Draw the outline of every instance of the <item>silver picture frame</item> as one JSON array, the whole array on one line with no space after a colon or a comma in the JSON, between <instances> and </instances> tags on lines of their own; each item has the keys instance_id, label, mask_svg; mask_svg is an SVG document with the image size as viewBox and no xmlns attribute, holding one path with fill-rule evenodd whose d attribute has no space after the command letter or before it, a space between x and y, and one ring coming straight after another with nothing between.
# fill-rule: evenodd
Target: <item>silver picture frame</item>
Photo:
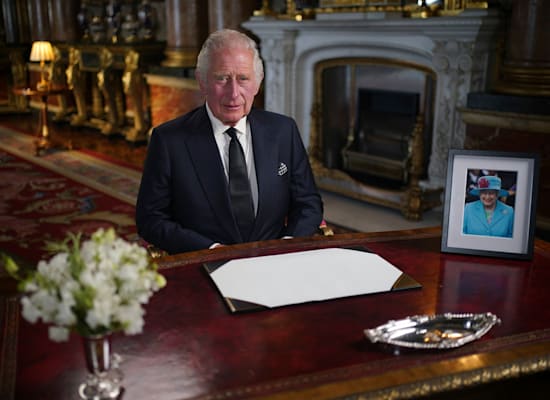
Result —
<instances>
[{"instance_id":1,"label":"silver picture frame","mask_svg":"<svg viewBox=\"0 0 550 400\"><path fill-rule=\"evenodd\" d=\"M453 149L449 151L442 230L441 252L521 259L531 259L533 255L534 239L540 156L535 153L497 152L481 150L462 150ZM497 199L503 202L511 202L506 210L513 210L513 225L508 236L490 233L486 234L469 232L465 223L465 211L467 203L474 200L467 198L472 192L468 186L470 178L475 182L474 171L478 176L489 175L499 176L502 188L508 195Z\"/></svg>"}]
</instances>

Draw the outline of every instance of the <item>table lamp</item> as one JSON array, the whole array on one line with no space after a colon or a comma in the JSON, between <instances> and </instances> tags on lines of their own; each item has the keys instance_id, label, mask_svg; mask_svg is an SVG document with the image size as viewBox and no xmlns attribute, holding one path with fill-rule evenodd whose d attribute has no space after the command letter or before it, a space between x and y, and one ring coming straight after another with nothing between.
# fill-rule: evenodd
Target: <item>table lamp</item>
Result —
<instances>
[{"instance_id":1,"label":"table lamp","mask_svg":"<svg viewBox=\"0 0 550 400\"><path fill-rule=\"evenodd\" d=\"M37 84L37 90L45 90L49 88L49 83L45 76L45 62L54 60L54 54L52 46L50 42L46 41L35 41L32 45L30 56L30 61L36 62L40 62L41 80Z\"/></svg>"}]
</instances>

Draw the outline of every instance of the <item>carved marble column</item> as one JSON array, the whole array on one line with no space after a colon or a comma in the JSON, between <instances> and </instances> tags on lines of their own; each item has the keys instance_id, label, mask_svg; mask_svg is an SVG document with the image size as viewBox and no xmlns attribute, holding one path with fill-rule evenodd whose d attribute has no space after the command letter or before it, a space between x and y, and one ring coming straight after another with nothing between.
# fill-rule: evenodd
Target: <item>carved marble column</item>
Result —
<instances>
[{"instance_id":1,"label":"carved marble column","mask_svg":"<svg viewBox=\"0 0 550 400\"><path fill-rule=\"evenodd\" d=\"M207 10L202 0L165 0L166 18L166 28L167 44L165 52L166 58L163 63L164 66L171 67L194 67L199 50L208 33L208 19Z\"/></svg>"},{"instance_id":2,"label":"carved marble column","mask_svg":"<svg viewBox=\"0 0 550 400\"><path fill-rule=\"evenodd\" d=\"M0 29L4 28L1 36L0 34L0 74L2 77L2 89L0 94L1 100L7 100L7 102L1 101L0 109L0 113L16 111L23 111L27 109L29 101L27 96L16 95L12 90L15 87L23 87L27 85L28 70L27 67L28 47L24 44L30 41L26 8L24 2L2 1L0 8Z\"/></svg>"},{"instance_id":3,"label":"carved marble column","mask_svg":"<svg viewBox=\"0 0 550 400\"><path fill-rule=\"evenodd\" d=\"M51 11L49 24L51 28L51 36L49 39L55 42L75 42L78 38L78 29L76 16L78 11L78 2L62 0L49 0L49 8Z\"/></svg>"},{"instance_id":4,"label":"carved marble column","mask_svg":"<svg viewBox=\"0 0 550 400\"><path fill-rule=\"evenodd\" d=\"M543 0L513 0L512 5L511 17L506 39L506 45L504 57L501 67L501 76L495 90L505 93L521 95L535 95L550 96L550 31L548 27L550 19L550 2Z\"/></svg>"},{"instance_id":5,"label":"carved marble column","mask_svg":"<svg viewBox=\"0 0 550 400\"><path fill-rule=\"evenodd\" d=\"M447 162L447 154L449 149L454 148L458 149L463 147L465 136L465 125L460 118L459 109L466 106L468 92L482 90L485 82L485 76L488 57L488 52L486 48L480 49L473 41L437 40L433 51L433 65L437 73L436 114L434 118L434 131L432 139L432 152L429 167L429 175L441 185L445 180L445 174Z\"/></svg>"},{"instance_id":6,"label":"carved marble column","mask_svg":"<svg viewBox=\"0 0 550 400\"><path fill-rule=\"evenodd\" d=\"M252 15L257 5L257 1L253 0L242 0L238 1L230 0L208 0L209 24L209 31L212 32L224 28L237 29L241 29L241 23L249 19Z\"/></svg>"},{"instance_id":7,"label":"carved marble column","mask_svg":"<svg viewBox=\"0 0 550 400\"><path fill-rule=\"evenodd\" d=\"M28 0L27 5L29 20L30 32L31 40L51 40L51 31L48 13L48 2L45 0Z\"/></svg>"},{"instance_id":8,"label":"carved marble column","mask_svg":"<svg viewBox=\"0 0 550 400\"><path fill-rule=\"evenodd\" d=\"M291 67L291 62L294 58L295 39L297 31L279 31L268 38L262 40L261 53L264 63L264 75L265 109L284 114L292 115L292 104L287 100L293 98L290 76L292 72Z\"/></svg>"},{"instance_id":9,"label":"carved marble column","mask_svg":"<svg viewBox=\"0 0 550 400\"><path fill-rule=\"evenodd\" d=\"M30 41L30 34L27 8L25 2L6 1L2 1L2 10L4 22L4 27L6 38L6 43L14 44L21 43L25 43Z\"/></svg>"}]
</instances>

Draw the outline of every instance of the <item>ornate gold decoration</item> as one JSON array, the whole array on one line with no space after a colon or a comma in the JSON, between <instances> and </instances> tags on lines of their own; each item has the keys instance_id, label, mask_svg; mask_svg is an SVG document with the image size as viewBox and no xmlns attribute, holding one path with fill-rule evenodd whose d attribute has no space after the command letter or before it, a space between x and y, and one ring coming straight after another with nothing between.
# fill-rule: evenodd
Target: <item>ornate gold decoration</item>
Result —
<instances>
[{"instance_id":1,"label":"ornate gold decoration","mask_svg":"<svg viewBox=\"0 0 550 400\"><path fill-rule=\"evenodd\" d=\"M253 11L253 15L256 16L271 16L275 15L274 11L271 9L269 0L262 0L262 5L261 9Z\"/></svg>"},{"instance_id":2,"label":"ornate gold decoration","mask_svg":"<svg viewBox=\"0 0 550 400\"><path fill-rule=\"evenodd\" d=\"M508 65L504 62L500 67L499 72L500 78L495 84L493 88L497 92L529 96L550 96L550 68L538 67L525 67Z\"/></svg>"},{"instance_id":3,"label":"ornate gold decoration","mask_svg":"<svg viewBox=\"0 0 550 400\"><path fill-rule=\"evenodd\" d=\"M447 0L429 5L423 0L419 5L417 0L409 0L404 2L400 0L320 0L317 8L306 8L298 10L296 6L296 1L290 0L285 0L285 13L277 13L272 10L269 5L269 1L262 1L262 9L254 11L254 16L274 16L280 19L290 19L298 21L309 18L313 18L317 14L358 13L389 12L400 13L405 17L418 18L427 18L441 16L457 15L467 9L484 9L488 8L488 2L484 1L454 0Z\"/></svg>"},{"instance_id":4,"label":"ornate gold decoration","mask_svg":"<svg viewBox=\"0 0 550 400\"><path fill-rule=\"evenodd\" d=\"M11 72L13 84L13 87L25 87L27 78L27 65L23 57L23 52L19 50L13 50L9 52L9 57L11 65ZM28 99L24 96L14 96L11 90L8 93L8 105L13 107L17 110L21 111L27 109L28 103Z\"/></svg>"},{"instance_id":5,"label":"ornate gold decoration","mask_svg":"<svg viewBox=\"0 0 550 400\"><path fill-rule=\"evenodd\" d=\"M67 87L66 70L66 66L61 52L59 48L53 45L53 51L54 57L52 61L47 69L47 73L50 77L50 81L54 87ZM66 95L64 93L56 96L58 101L59 109L55 115L54 120L63 120L67 116L68 112L68 108Z\"/></svg>"},{"instance_id":6,"label":"ornate gold decoration","mask_svg":"<svg viewBox=\"0 0 550 400\"><path fill-rule=\"evenodd\" d=\"M85 79L81 67L81 52L77 48L71 47L69 50L69 60L66 72L68 86L72 91L75 100L77 113L71 117L71 125L76 126L82 126L88 118L88 112L85 97Z\"/></svg>"},{"instance_id":7,"label":"ornate gold decoration","mask_svg":"<svg viewBox=\"0 0 550 400\"><path fill-rule=\"evenodd\" d=\"M165 46L155 43L132 45L112 45L86 44L76 45L69 48L69 61L67 71L67 81L75 97L77 108L77 114L72 117L71 124L77 126L87 126L98 129L105 135L122 134L131 142L146 140L146 134L150 124L150 107L149 98L142 67L158 59L158 54L163 51Z\"/></svg>"},{"instance_id":8,"label":"ornate gold decoration","mask_svg":"<svg viewBox=\"0 0 550 400\"><path fill-rule=\"evenodd\" d=\"M115 72L113 66L113 55L111 51L104 47L102 47L99 54L100 64L100 69L97 73L97 86L103 95L105 102L105 110L107 118L107 122L101 127L101 133L109 135L116 132L118 128L122 126L124 121L123 107L124 109L123 101L120 90L116 90L120 87L120 81L116 79Z\"/></svg>"},{"instance_id":9,"label":"ornate gold decoration","mask_svg":"<svg viewBox=\"0 0 550 400\"><path fill-rule=\"evenodd\" d=\"M125 68L122 79L124 92L133 104L133 115L134 127L125 130L126 139L134 142L146 139L146 132L147 128L145 118L147 111L145 107L145 85L143 76L139 68L139 54L133 50L129 50L125 56Z\"/></svg>"},{"instance_id":10,"label":"ornate gold decoration","mask_svg":"<svg viewBox=\"0 0 550 400\"><path fill-rule=\"evenodd\" d=\"M377 12L401 12L405 10L402 0L384 0L380 1L358 0L321 0L319 3L319 7L314 11L317 13L351 13L358 12L356 13ZM416 7L416 2L414 2L414 3Z\"/></svg>"},{"instance_id":11,"label":"ornate gold decoration","mask_svg":"<svg viewBox=\"0 0 550 400\"><path fill-rule=\"evenodd\" d=\"M319 0L319 7L331 7L352 6L360 6L365 5L370 2L367 0Z\"/></svg>"},{"instance_id":12,"label":"ornate gold decoration","mask_svg":"<svg viewBox=\"0 0 550 400\"><path fill-rule=\"evenodd\" d=\"M488 2L481 1L457 0L445 0L442 7L437 10L436 15L441 16L451 16L456 15L462 12L466 9L484 9L488 8Z\"/></svg>"},{"instance_id":13,"label":"ornate gold decoration","mask_svg":"<svg viewBox=\"0 0 550 400\"><path fill-rule=\"evenodd\" d=\"M301 21L307 19L313 18L315 14L313 9L309 9L297 10L296 6L295 1L291 0L287 0L286 3L285 14L279 14L276 18L283 19L289 19L297 21Z\"/></svg>"},{"instance_id":14,"label":"ornate gold decoration","mask_svg":"<svg viewBox=\"0 0 550 400\"><path fill-rule=\"evenodd\" d=\"M434 15L435 15L436 11L438 7L431 7L427 5L425 1L422 1L420 4L415 7L414 6L409 9L407 15L411 17L412 18L428 18Z\"/></svg>"},{"instance_id":15,"label":"ornate gold decoration","mask_svg":"<svg viewBox=\"0 0 550 400\"><path fill-rule=\"evenodd\" d=\"M550 356L541 355L481 369L448 375L425 380L368 393L359 394L349 399L364 400L386 400L407 399L420 397L478 386L484 384L516 378L548 370L550 367Z\"/></svg>"},{"instance_id":16,"label":"ornate gold decoration","mask_svg":"<svg viewBox=\"0 0 550 400\"><path fill-rule=\"evenodd\" d=\"M173 49L171 50L165 50L165 54L166 58L162 63L163 66L172 67L193 67L195 66L198 53L197 49Z\"/></svg>"},{"instance_id":17,"label":"ornate gold decoration","mask_svg":"<svg viewBox=\"0 0 550 400\"><path fill-rule=\"evenodd\" d=\"M531 114L507 112L492 110L481 110L462 108L458 111L460 111L463 122L470 125L475 125L493 128L497 128L498 132L509 129L528 132L536 132L546 134L550 134L550 116L537 114ZM483 143L476 143L475 148L482 148L482 145L488 145L490 141L496 139L489 135Z\"/></svg>"},{"instance_id":18,"label":"ornate gold decoration","mask_svg":"<svg viewBox=\"0 0 550 400\"><path fill-rule=\"evenodd\" d=\"M423 136L424 132L424 123L422 115L418 115L416 124L413 131L409 144L410 163L408 170L408 175L409 184L401 206L401 210L405 217L412 220L417 220L421 219L423 208L423 195L420 186L420 179L422 175L424 166L424 141Z\"/></svg>"}]
</instances>

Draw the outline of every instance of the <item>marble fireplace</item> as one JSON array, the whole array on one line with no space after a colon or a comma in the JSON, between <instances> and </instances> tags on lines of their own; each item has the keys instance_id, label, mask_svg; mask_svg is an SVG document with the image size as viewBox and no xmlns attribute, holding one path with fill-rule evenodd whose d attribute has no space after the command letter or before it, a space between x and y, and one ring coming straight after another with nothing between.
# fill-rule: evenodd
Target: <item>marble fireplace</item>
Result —
<instances>
[{"instance_id":1,"label":"marble fireplace","mask_svg":"<svg viewBox=\"0 0 550 400\"><path fill-rule=\"evenodd\" d=\"M493 9L467 10L454 16L413 19L390 13L341 13L318 15L313 19L299 21L269 17L253 17L242 25L260 39L261 52L265 65L265 109L289 115L295 118L309 152L317 182L321 188L373 203L400 209L407 218L420 219L423 211L441 204L446 178L447 156L449 148L463 148L465 136L465 126L460 117L460 108L466 105L468 92L485 90L495 51L495 38L500 25L500 18ZM427 138L420 135L411 139L410 146L422 148L422 155L413 156L411 167L412 175L407 185L399 189L388 189L361 181L328 163L322 148L327 136L320 133L323 108L323 98L330 98L331 93L320 94L320 65L338 65L343 63L347 65L364 64L376 65L381 74L375 76L377 68L370 69L365 83L354 86L351 90L396 89L396 83L383 67L410 67L412 71L422 71L430 80L429 93L420 93L429 112L423 112L422 129L427 130ZM352 130L353 121L349 118L349 126L342 126L343 130Z\"/></svg>"}]
</instances>

